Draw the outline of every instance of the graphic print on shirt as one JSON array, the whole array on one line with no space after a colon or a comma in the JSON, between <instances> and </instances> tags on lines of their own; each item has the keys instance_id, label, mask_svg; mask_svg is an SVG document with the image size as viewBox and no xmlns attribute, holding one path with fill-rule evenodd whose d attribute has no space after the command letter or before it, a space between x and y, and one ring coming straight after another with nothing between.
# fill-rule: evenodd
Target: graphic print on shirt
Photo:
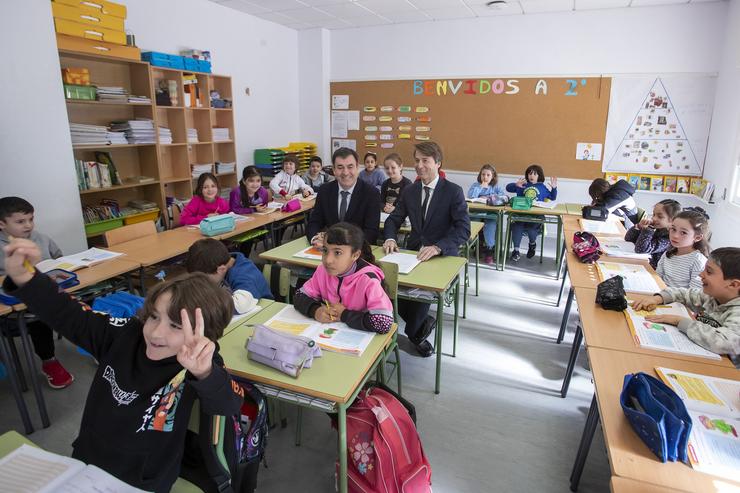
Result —
<instances>
[{"instance_id":1,"label":"graphic print on shirt","mask_svg":"<svg viewBox=\"0 0 740 493\"><path fill-rule=\"evenodd\" d=\"M116 382L114 369L107 365L103 373L102 377L110 383L113 397L118 403L118 405L128 405L136 399L138 395L135 391L129 392L120 388Z\"/></svg>"},{"instance_id":2,"label":"graphic print on shirt","mask_svg":"<svg viewBox=\"0 0 740 493\"><path fill-rule=\"evenodd\" d=\"M142 423L136 433L148 430L170 432L173 428L177 406L182 395L184 387L185 370L184 369L176 375L164 386L157 390L150 398L150 405L146 410L142 419Z\"/></svg>"},{"instance_id":3,"label":"graphic print on shirt","mask_svg":"<svg viewBox=\"0 0 740 493\"><path fill-rule=\"evenodd\" d=\"M523 193L523 196L530 199L534 201L537 200L538 194L538 190L535 186L530 186L525 189Z\"/></svg>"}]
</instances>

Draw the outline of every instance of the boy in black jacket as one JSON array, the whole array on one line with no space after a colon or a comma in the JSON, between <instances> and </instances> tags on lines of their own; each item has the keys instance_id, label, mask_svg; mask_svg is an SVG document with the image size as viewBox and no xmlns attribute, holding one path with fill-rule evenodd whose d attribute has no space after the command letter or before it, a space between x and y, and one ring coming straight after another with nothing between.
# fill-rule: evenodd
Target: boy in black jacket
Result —
<instances>
[{"instance_id":1,"label":"boy in black jacket","mask_svg":"<svg viewBox=\"0 0 740 493\"><path fill-rule=\"evenodd\" d=\"M637 207L636 203L633 197L635 189L630 183L624 180L619 180L613 184L602 178L593 179L593 181L589 188L589 195L592 197L592 206L602 206L607 208L609 212L626 217L634 224L637 225L644 216L645 211Z\"/></svg>"},{"instance_id":2,"label":"boy in black jacket","mask_svg":"<svg viewBox=\"0 0 740 493\"><path fill-rule=\"evenodd\" d=\"M233 311L233 303L228 293L218 287L203 274L192 274L160 284L149 292L139 319L120 319L93 312L85 305L59 290L53 280L29 267L41 261L38 246L28 240L14 239L5 249L5 269L8 275L3 284L5 291L21 299L44 322L54 327L69 340L92 354L100 364L90 388L78 436L73 445L73 457L101 468L127 483L146 491L168 492L178 476L190 414L195 398L199 400L201 410L213 415L233 415L239 411L242 401L224 368L215 343L229 322Z\"/></svg>"}]
</instances>

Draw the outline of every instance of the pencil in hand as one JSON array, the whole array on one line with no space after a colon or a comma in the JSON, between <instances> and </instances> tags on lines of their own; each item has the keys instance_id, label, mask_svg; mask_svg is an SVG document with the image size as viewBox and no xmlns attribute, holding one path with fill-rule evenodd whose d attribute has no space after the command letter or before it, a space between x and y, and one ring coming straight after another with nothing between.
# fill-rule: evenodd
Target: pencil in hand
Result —
<instances>
[{"instance_id":1,"label":"pencil in hand","mask_svg":"<svg viewBox=\"0 0 740 493\"><path fill-rule=\"evenodd\" d=\"M331 321L333 322L334 320L328 300L325 300L324 299L327 310L328 313Z\"/></svg>"},{"instance_id":2,"label":"pencil in hand","mask_svg":"<svg viewBox=\"0 0 740 493\"><path fill-rule=\"evenodd\" d=\"M23 260L23 265L29 273L33 274L35 273L35 269L34 268L28 260L28 259ZM8 240L12 242L15 238L13 236L9 235L8 236Z\"/></svg>"}]
</instances>

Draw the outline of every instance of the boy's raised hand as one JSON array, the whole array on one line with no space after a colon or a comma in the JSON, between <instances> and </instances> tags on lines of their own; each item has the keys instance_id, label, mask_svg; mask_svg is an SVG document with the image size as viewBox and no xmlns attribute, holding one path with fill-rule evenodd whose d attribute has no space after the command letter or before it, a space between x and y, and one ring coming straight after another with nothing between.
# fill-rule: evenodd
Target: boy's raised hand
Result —
<instances>
[{"instance_id":1,"label":"boy's raised hand","mask_svg":"<svg viewBox=\"0 0 740 493\"><path fill-rule=\"evenodd\" d=\"M33 266L41 261L41 253L37 245L32 240L15 238L4 248L5 256L5 270L7 274L19 288L27 282L33 277L34 271L27 266Z\"/></svg>"},{"instance_id":2,"label":"boy's raised hand","mask_svg":"<svg viewBox=\"0 0 740 493\"><path fill-rule=\"evenodd\" d=\"M200 380L207 378L210 374L212 369L212 359L215 348L215 343L204 336L204 321L201 308L195 309L195 330L192 326L186 309L181 309L181 324L184 335L184 342L177 354L177 361L196 378Z\"/></svg>"}]
</instances>

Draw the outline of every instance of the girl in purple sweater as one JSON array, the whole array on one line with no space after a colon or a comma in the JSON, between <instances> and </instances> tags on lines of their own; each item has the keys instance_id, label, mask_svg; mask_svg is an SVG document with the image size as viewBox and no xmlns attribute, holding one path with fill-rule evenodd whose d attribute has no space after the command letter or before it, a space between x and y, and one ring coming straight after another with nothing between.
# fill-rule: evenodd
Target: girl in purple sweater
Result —
<instances>
[{"instance_id":1,"label":"girl in purple sweater","mask_svg":"<svg viewBox=\"0 0 740 493\"><path fill-rule=\"evenodd\" d=\"M194 194L190 201L183 210L180 219L181 225L197 225L206 217L227 213L229 212L229 205L227 201L219 196L219 186L217 178L211 173L205 173L199 176Z\"/></svg>"},{"instance_id":2,"label":"girl in purple sweater","mask_svg":"<svg viewBox=\"0 0 740 493\"><path fill-rule=\"evenodd\" d=\"M625 236L626 241L635 243L635 253L651 253L650 263L653 268L656 268L660 258L666 250L671 247L668 229L671 225L673 218L681 211L681 207L680 203L672 199L665 199L655 204L651 218L644 218L628 230Z\"/></svg>"},{"instance_id":3,"label":"girl in purple sweater","mask_svg":"<svg viewBox=\"0 0 740 493\"><path fill-rule=\"evenodd\" d=\"M252 166L248 166L243 169L242 176L239 187L232 190L230 194L230 208L234 213L245 215L264 211L271 199L269 191L262 186L262 178L256 167Z\"/></svg>"}]
</instances>

